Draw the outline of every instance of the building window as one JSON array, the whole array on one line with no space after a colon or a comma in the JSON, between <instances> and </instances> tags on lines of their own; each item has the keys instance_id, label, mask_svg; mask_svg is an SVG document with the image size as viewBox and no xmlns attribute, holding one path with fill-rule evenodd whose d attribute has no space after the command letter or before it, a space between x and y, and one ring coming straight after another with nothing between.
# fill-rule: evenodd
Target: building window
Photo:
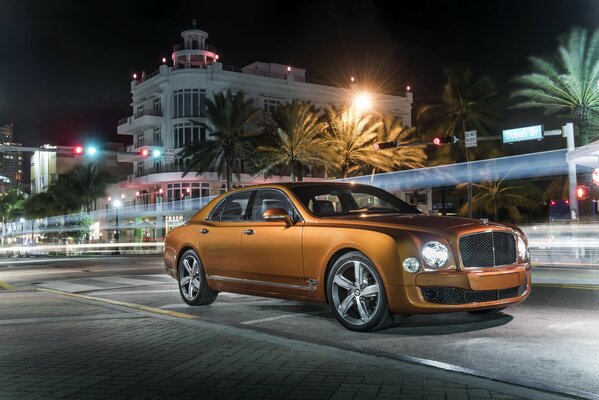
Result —
<instances>
[{"instance_id":1,"label":"building window","mask_svg":"<svg viewBox=\"0 0 599 400\"><path fill-rule=\"evenodd\" d=\"M184 123L178 123L174 125L175 144L175 148L181 148L191 144L198 141L201 143L205 143L206 139L206 130L205 126L196 124L189 122Z\"/></svg>"},{"instance_id":2,"label":"building window","mask_svg":"<svg viewBox=\"0 0 599 400\"><path fill-rule=\"evenodd\" d=\"M142 104L137 106L136 105L136 109L134 117L137 118L138 118L144 115L144 105Z\"/></svg>"},{"instance_id":3,"label":"building window","mask_svg":"<svg viewBox=\"0 0 599 400\"><path fill-rule=\"evenodd\" d=\"M265 98L264 101L264 112L274 113L278 107L281 103L279 100Z\"/></svg>"},{"instance_id":4,"label":"building window","mask_svg":"<svg viewBox=\"0 0 599 400\"><path fill-rule=\"evenodd\" d=\"M158 144L159 143L161 142L161 127L158 127L153 129L153 138L154 142Z\"/></svg>"},{"instance_id":5,"label":"building window","mask_svg":"<svg viewBox=\"0 0 599 400\"><path fill-rule=\"evenodd\" d=\"M205 90L193 89L183 89L174 91L174 118L187 117L196 117L205 116Z\"/></svg>"},{"instance_id":6,"label":"building window","mask_svg":"<svg viewBox=\"0 0 599 400\"><path fill-rule=\"evenodd\" d=\"M161 161L159 160L155 160L154 163L154 173L158 173L162 172Z\"/></svg>"},{"instance_id":7,"label":"building window","mask_svg":"<svg viewBox=\"0 0 599 400\"><path fill-rule=\"evenodd\" d=\"M162 110L161 105L161 99L159 98L157 98L153 100L153 108L156 114L157 115L161 115Z\"/></svg>"},{"instance_id":8,"label":"building window","mask_svg":"<svg viewBox=\"0 0 599 400\"><path fill-rule=\"evenodd\" d=\"M141 133L137 135L137 147L139 147L144 146L145 142L144 135L144 133Z\"/></svg>"},{"instance_id":9,"label":"building window","mask_svg":"<svg viewBox=\"0 0 599 400\"><path fill-rule=\"evenodd\" d=\"M137 176L143 176L144 174L144 162L138 162L137 169Z\"/></svg>"}]
</instances>

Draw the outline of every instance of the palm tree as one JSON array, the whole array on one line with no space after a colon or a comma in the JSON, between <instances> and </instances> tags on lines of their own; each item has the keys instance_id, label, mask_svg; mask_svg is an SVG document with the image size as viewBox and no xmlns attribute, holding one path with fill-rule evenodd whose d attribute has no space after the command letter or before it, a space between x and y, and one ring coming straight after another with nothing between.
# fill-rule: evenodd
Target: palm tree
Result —
<instances>
[{"instance_id":1,"label":"palm tree","mask_svg":"<svg viewBox=\"0 0 599 400\"><path fill-rule=\"evenodd\" d=\"M453 67L445 70L447 81L443 89L442 100L441 104L428 105L421 108L417 115L417 124L423 133L433 136L455 136L463 141L465 130L476 130L480 136L490 132L492 126L498 122L499 118L494 110L498 96L491 81L485 77L476 78L470 70ZM454 153L450 159L456 163L464 153L464 146L444 146Z\"/></svg>"},{"instance_id":2,"label":"palm tree","mask_svg":"<svg viewBox=\"0 0 599 400\"><path fill-rule=\"evenodd\" d=\"M6 228L7 224L14 222L16 218L24 214L25 195L20 190L16 189L11 189L4 195L0 199L0 213L2 217L3 230L3 234L7 233L6 232ZM13 231L14 234L14 228Z\"/></svg>"},{"instance_id":3,"label":"palm tree","mask_svg":"<svg viewBox=\"0 0 599 400\"><path fill-rule=\"evenodd\" d=\"M306 102L294 100L292 102L279 106L271 115L271 119L264 124L265 134L270 140L270 144L257 147L256 154L261 165L260 172L268 173L278 166L286 166L290 174L290 180L295 181L296 177L301 177L297 170L304 166L314 167L328 164L330 157L330 153L323 136L325 125L316 107Z\"/></svg>"},{"instance_id":4,"label":"palm tree","mask_svg":"<svg viewBox=\"0 0 599 400\"><path fill-rule=\"evenodd\" d=\"M324 112L327 125L327 137L326 142L332 152L334 161L342 177L346 178L350 175L360 171L376 168L385 171L392 170L395 164L394 160L388 156L387 152L375 150L373 146L378 137L378 130L382 127L383 123L371 114L364 115L353 106L342 110L332 107Z\"/></svg>"},{"instance_id":5,"label":"palm tree","mask_svg":"<svg viewBox=\"0 0 599 400\"><path fill-rule=\"evenodd\" d=\"M79 197L83 206L85 211L89 212L95 209L95 203L97 198L106 196L107 187L112 183L116 182L116 179L110 174L99 169L98 165L94 163L86 165L76 165L69 173L65 175L63 184L67 190L70 189L73 193Z\"/></svg>"},{"instance_id":6,"label":"palm tree","mask_svg":"<svg viewBox=\"0 0 599 400\"><path fill-rule=\"evenodd\" d=\"M231 191L234 173L239 177L241 170L241 164L254 149L254 141L256 134L244 132L244 128L254 117L259 109L253 107L252 100L245 98L245 94L241 90L234 95L229 88L225 93L216 93L213 100L207 98L206 107L207 116L211 125L211 136L215 139L201 143L197 141L186 146L179 154L179 158L189 158L190 162L186 166L183 176L193 170L199 175L204 172L218 172L220 176L226 175L227 189Z\"/></svg>"},{"instance_id":7,"label":"palm tree","mask_svg":"<svg viewBox=\"0 0 599 400\"><path fill-rule=\"evenodd\" d=\"M539 191L534 188L530 185L506 186L504 183L504 178L500 179L479 184L472 184L478 189L478 193L472 198L472 208L476 211L484 213L487 215L492 215L494 221L498 221L499 211L505 210L512 221L519 221L522 217L520 210L522 208L532 211L539 207L539 200L536 198ZM459 211L460 215L466 215L468 204L464 204ZM533 196L526 196L518 193L533 193ZM465 185L462 184L457 187Z\"/></svg>"},{"instance_id":8,"label":"palm tree","mask_svg":"<svg viewBox=\"0 0 599 400\"><path fill-rule=\"evenodd\" d=\"M396 170L421 168L424 167L427 160L427 156L425 150L425 146L419 146L409 145L416 140L416 130L412 128L403 127L401 118L390 113L385 113L378 116L381 124L377 132L377 142L383 142L396 141L400 146L388 149L378 150L383 155L389 158L393 163L393 169ZM406 147L400 144L409 144Z\"/></svg>"},{"instance_id":9,"label":"palm tree","mask_svg":"<svg viewBox=\"0 0 599 400\"><path fill-rule=\"evenodd\" d=\"M589 142L590 134L589 129L597 120L597 113L599 109L599 90L598 86L599 78L599 30L595 30L590 37L586 29L580 28L573 28L570 33L560 37L557 53L553 58L532 57L528 58L532 65L532 73L515 78L515 81L523 86L512 93L512 97L519 98L520 102L512 107L517 108L540 108L548 115L566 112L575 119L578 130L578 141L581 146Z\"/></svg>"}]
</instances>

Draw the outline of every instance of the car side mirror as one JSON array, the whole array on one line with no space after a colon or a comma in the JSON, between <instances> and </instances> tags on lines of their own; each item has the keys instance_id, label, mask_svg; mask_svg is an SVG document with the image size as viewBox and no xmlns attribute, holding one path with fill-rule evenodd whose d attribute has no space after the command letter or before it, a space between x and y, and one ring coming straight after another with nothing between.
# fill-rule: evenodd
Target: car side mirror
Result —
<instances>
[{"instance_id":1,"label":"car side mirror","mask_svg":"<svg viewBox=\"0 0 599 400\"><path fill-rule=\"evenodd\" d=\"M293 223L288 213L285 209L279 208L273 208L266 210L263 214L264 221L271 222L281 221L285 222L286 226L289 227L294 224Z\"/></svg>"}]
</instances>

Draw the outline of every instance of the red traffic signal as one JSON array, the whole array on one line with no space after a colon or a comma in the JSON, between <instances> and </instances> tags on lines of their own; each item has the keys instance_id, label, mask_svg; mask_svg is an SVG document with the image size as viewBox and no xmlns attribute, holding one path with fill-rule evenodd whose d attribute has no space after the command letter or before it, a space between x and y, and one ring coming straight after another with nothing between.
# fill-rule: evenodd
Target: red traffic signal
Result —
<instances>
[{"instance_id":1,"label":"red traffic signal","mask_svg":"<svg viewBox=\"0 0 599 400\"><path fill-rule=\"evenodd\" d=\"M377 150L381 150L385 149L398 147L397 141L395 140L393 141L384 142L376 143L374 145L374 149Z\"/></svg>"},{"instance_id":2,"label":"red traffic signal","mask_svg":"<svg viewBox=\"0 0 599 400\"><path fill-rule=\"evenodd\" d=\"M146 156L147 158L150 154L150 150L146 148L145 148L140 151L140 155L145 158Z\"/></svg>"},{"instance_id":3,"label":"red traffic signal","mask_svg":"<svg viewBox=\"0 0 599 400\"><path fill-rule=\"evenodd\" d=\"M587 186L583 185L579 185L576 189L576 197L580 200L584 200L588 198L589 194L589 189Z\"/></svg>"},{"instance_id":4,"label":"red traffic signal","mask_svg":"<svg viewBox=\"0 0 599 400\"><path fill-rule=\"evenodd\" d=\"M79 145L73 147L73 154L77 156L83 155L84 151L84 150L83 146Z\"/></svg>"},{"instance_id":5,"label":"red traffic signal","mask_svg":"<svg viewBox=\"0 0 599 400\"><path fill-rule=\"evenodd\" d=\"M449 144L453 144L458 142L458 138L455 136L449 135L451 136L435 137L433 140L433 144L436 145Z\"/></svg>"}]
</instances>

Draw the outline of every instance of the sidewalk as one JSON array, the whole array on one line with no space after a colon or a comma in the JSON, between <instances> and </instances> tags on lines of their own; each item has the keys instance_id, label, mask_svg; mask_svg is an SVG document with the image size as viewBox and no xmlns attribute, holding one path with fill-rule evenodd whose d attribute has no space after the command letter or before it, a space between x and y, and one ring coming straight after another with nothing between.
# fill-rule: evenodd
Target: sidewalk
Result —
<instances>
[{"instance_id":1,"label":"sidewalk","mask_svg":"<svg viewBox=\"0 0 599 400\"><path fill-rule=\"evenodd\" d=\"M352 399L391 398L436 400L483 399L512 399L521 398L548 399L561 398L550 394L461 374L324 346L300 342L240 328L210 324L197 319L186 319L49 293L2 291L0 295L0 399L150 399L178 398L216 399L258 398L277 399Z\"/></svg>"}]
</instances>

